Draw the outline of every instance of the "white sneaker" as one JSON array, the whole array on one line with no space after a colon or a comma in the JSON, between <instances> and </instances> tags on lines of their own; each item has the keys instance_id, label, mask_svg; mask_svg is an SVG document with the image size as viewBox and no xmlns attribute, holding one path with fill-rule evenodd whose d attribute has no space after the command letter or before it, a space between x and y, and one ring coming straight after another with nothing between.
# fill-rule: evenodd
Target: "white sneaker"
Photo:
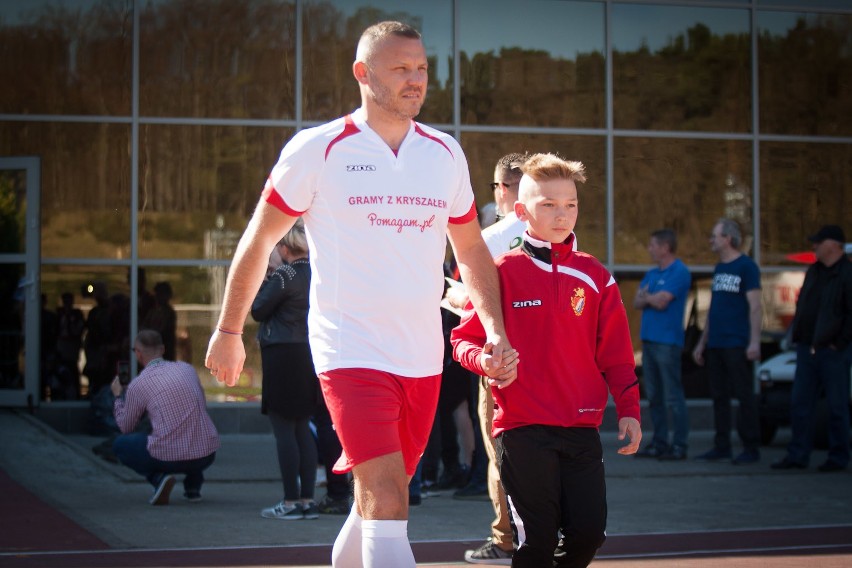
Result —
<instances>
[{"instance_id":1,"label":"white sneaker","mask_svg":"<svg viewBox=\"0 0 852 568\"><path fill-rule=\"evenodd\" d=\"M300 520L305 518L304 511L300 503L297 503L293 505L286 505L284 501L282 501L272 507L263 509L261 512L261 516L265 518L284 520Z\"/></svg>"}]
</instances>

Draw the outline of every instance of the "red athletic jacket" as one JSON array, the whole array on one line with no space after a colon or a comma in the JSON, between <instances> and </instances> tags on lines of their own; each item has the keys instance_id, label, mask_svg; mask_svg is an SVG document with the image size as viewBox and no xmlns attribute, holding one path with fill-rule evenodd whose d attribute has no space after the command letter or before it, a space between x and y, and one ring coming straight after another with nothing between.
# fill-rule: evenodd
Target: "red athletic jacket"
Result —
<instances>
[{"instance_id":1,"label":"red athletic jacket","mask_svg":"<svg viewBox=\"0 0 852 568\"><path fill-rule=\"evenodd\" d=\"M522 246L497 258L506 333L511 344L519 353L518 379L504 389L493 389L495 408L492 435L521 426L539 424L569 427L600 427L609 392L615 401L618 418L629 417L640 419L639 391L627 318L619 290L613 278L603 265L589 254L572 250L572 237L560 244L538 241L525 232ZM455 359L472 372L485 375L478 360L485 341L485 332L476 313L470 308L451 336Z\"/></svg>"}]
</instances>

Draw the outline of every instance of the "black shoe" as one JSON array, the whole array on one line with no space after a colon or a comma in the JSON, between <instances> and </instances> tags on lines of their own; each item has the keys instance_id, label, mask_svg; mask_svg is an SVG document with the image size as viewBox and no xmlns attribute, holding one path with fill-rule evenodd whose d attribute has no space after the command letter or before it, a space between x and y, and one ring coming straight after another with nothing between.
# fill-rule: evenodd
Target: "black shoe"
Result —
<instances>
[{"instance_id":1,"label":"black shoe","mask_svg":"<svg viewBox=\"0 0 852 568\"><path fill-rule=\"evenodd\" d=\"M445 470L439 479L435 487L442 490L453 489L458 489L464 487L468 482L470 474L470 469L466 466L462 466L449 470Z\"/></svg>"},{"instance_id":2,"label":"black shoe","mask_svg":"<svg viewBox=\"0 0 852 568\"><path fill-rule=\"evenodd\" d=\"M484 483L477 483L471 482L464 487L457 490L453 493L452 498L459 500L479 500L486 501L490 500L487 485Z\"/></svg>"},{"instance_id":3,"label":"black shoe","mask_svg":"<svg viewBox=\"0 0 852 568\"><path fill-rule=\"evenodd\" d=\"M784 458L778 461L772 463L770 467L773 469L779 470L802 469L806 469L807 465L803 463L792 460L789 456L785 456Z\"/></svg>"},{"instance_id":4,"label":"black shoe","mask_svg":"<svg viewBox=\"0 0 852 568\"><path fill-rule=\"evenodd\" d=\"M176 478L172 474L167 474L162 476L149 501L149 504L156 506L168 505L170 494L176 482Z\"/></svg>"},{"instance_id":5,"label":"black shoe","mask_svg":"<svg viewBox=\"0 0 852 568\"><path fill-rule=\"evenodd\" d=\"M745 450L733 459L732 462L733 465L745 465L755 463L760 460L760 456L759 451L755 450Z\"/></svg>"},{"instance_id":6,"label":"black shoe","mask_svg":"<svg viewBox=\"0 0 852 568\"><path fill-rule=\"evenodd\" d=\"M716 460L725 459L729 459L733 456L730 449L725 450L713 447L714 448L706 452L695 457L695 459L712 461Z\"/></svg>"},{"instance_id":7,"label":"black shoe","mask_svg":"<svg viewBox=\"0 0 852 568\"><path fill-rule=\"evenodd\" d=\"M420 506L422 502L422 498L421 495L409 495L409 506Z\"/></svg>"},{"instance_id":8,"label":"black shoe","mask_svg":"<svg viewBox=\"0 0 852 568\"><path fill-rule=\"evenodd\" d=\"M672 446L668 451L659 456L659 461L674 461L685 460L687 457L687 449L682 446Z\"/></svg>"},{"instance_id":9,"label":"black shoe","mask_svg":"<svg viewBox=\"0 0 852 568\"><path fill-rule=\"evenodd\" d=\"M847 467L836 462L828 460L817 468L819 472L836 472L845 470Z\"/></svg>"},{"instance_id":10,"label":"black shoe","mask_svg":"<svg viewBox=\"0 0 852 568\"><path fill-rule=\"evenodd\" d=\"M636 452L635 457L642 458L659 458L667 453L667 448L663 446L651 444L642 449Z\"/></svg>"}]
</instances>

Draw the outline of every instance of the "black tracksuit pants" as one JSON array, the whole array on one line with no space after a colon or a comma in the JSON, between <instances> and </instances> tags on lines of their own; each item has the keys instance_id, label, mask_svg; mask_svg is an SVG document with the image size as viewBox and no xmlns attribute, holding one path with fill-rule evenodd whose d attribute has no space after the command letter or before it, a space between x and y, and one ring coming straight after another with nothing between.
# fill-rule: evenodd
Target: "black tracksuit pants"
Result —
<instances>
[{"instance_id":1,"label":"black tracksuit pants","mask_svg":"<svg viewBox=\"0 0 852 568\"><path fill-rule=\"evenodd\" d=\"M604 469L599 432L593 428L570 428L540 425L531 425L504 431L497 439L501 477L508 499L514 527L517 548L511 566L537 568L556 566L563 568L579 568L588 566L604 541L607 512ZM563 537L560 543L558 535L560 530Z\"/></svg>"}]
</instances>

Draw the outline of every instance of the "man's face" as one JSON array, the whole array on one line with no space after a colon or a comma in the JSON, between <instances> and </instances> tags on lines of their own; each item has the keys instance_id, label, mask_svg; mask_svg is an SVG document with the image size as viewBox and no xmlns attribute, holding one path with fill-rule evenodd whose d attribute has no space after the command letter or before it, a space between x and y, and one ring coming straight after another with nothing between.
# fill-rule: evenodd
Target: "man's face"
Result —
<instances>
[{"instance_id":1,"label":"man's face","mask_svg":"<svg viewBox=\"0 0 852 568\"><path fill-rule=\"evenodd\" d=\"M663 244L655 238L651 237L647 249L651 258L654 263L659 263L662 257L664 256L668 249L667 245Z\"/></svg>"},{"instance_id":2,"label":"man's face","mask_svg":"<svg viewBox=\"0 0 852 568\"><path fill-rule=\"evenodd\" d=\"M713 227L709 240L712 252L718 253L730 245L730 237L722 235L722 224L718 224Z\"/></svg>"},{"instance_id":3,"label":"man's face","mask_svg":"<svg viewBox=\"0 0 852 568\"><path fill-rule=\"evenodd\" d=\"M519 201L515 203L515 212L520 220L527 222L530 234L535 238L553 243L560 243L565 241L574 229L578 215L578 201L576 184L573 180L559 179L536 181L525 175L521 181L523 202Z\"/></svg>"},{"instance_id":4,"label":"man's face","mask_svg":"<svg viewBox=\"0 0 852 568\"><path fill-rule=\"evenodd\" d=\"M504 215L512 211L518 190L519 178L514 178L505 176L502 168L498 167L495 170L493 180L496 185L493 190L495 203L502 214Z\"/></svg>"},{"instance_id":5,"label":"man's face","mask_svg":"<svg viewBox=\"0 0 852 568\"><path fill-rule=\"evenodd\" d=\"M842 246L840 242L829 239L825 239L822 241L813 243L813 248L817 261L826 264L836 257L835 255L839 247Z\"/></svg>"},{"instance_id":6,"label":"man's face","mask_svg":"<svg viewBox=\"0 0 852 568\"><path fill-rule=\"evenodd\" d=\"M409 120L418 115L426 97L428 78L428 63L422 42L418 40L394 36L389 36L376 46L369 65L364 64L367 70L366 76L367 96L378 107L398 119Z\"/></svg>"}]
</instances>

